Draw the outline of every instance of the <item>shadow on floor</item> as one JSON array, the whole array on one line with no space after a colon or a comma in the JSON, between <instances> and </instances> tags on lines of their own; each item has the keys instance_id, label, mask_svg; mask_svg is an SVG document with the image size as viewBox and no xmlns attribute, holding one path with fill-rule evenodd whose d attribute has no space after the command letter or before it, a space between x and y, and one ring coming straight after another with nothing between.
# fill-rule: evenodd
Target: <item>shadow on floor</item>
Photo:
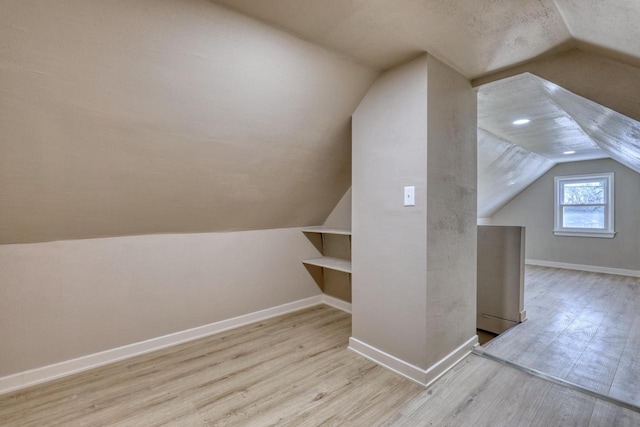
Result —
<instances>
[{"instance_id":1,"label":"shadow on floor","mask_svg":"<svg viewBox=\"0 0 640 427\"><path fill-rule=\"evenodd\" d=\"M491 332L486 331L478 329L477 328L477 332L479 343L480 345L484 345L490 341L498 336L498 335Z\"/></svg>"}]
</instances>

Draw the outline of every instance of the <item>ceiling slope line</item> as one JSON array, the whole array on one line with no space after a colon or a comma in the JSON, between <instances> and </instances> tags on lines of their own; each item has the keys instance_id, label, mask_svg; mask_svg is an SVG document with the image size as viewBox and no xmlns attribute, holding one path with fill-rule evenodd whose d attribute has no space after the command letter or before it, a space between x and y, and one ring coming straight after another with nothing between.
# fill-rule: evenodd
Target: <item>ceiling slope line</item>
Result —
<instances>
[{"instance_id":1,"label":"ceiling slope line","mask_svg":"<svg viewBox=\"0 0 640 427\"><path fill-rule=\"evenodd\" d=\"M530 73L524 73L479 87L478 94L478 217L491 216L559 163L609 158L640 173L640 122L574 93L556 84ZM526 124L517 126L518 119L531 119Z\"/></svg>"},{"instance_id":2,"label":"ceiling slope line","mask_svg":"<svg viewBox=\"0 0 640 427\"><path fill-rule=\"evenodd\" d=\"M477 126L478 129L505 143L515 146L532 153L543 157L551 161L555 161L542 154L535 153L529 149L522 145L507 139L481 126Z\"/></svg>"},{"instance_id":3,"label":"ceiling slope line","mask_svg":"<svg viewBox=\"0 0 640 427\"><path fill-rule=\"evenodd\" d=\"M576 41L574 33L570 27L570 25L566 16L558 4L557 0L551 0L553 4L565 27L571 38L571 42L575 42Z\"/></svg>"},{"instance_id":4,"label":"ceiling slope line","mask_svg":"<svg viewBox=\"0 0 640 427\"><path fill-rule=\"evenodd\" d=\"M593 124L598 123L593 117L585 119L591 121L592 125L585 121L582 114L578 113L563 101L557 93L561 93L568 101L573 103L575 107L580 104L581 99L588 103L591 103L593 107L602 110L600 117L605 119L613 118L619 121L627 121L626 125L636 129L637 138L640 138L640 123L631 118L569 91L561 87L549 82L545 84L542 78L540 83L545 91L549 100L555 105L566 113L585 134L592 141L604 152L612 159L628 167L638 173L640 173L640 143L633 144L632 137L627 141L621 141L619 136L609 133L610 139L615 140L619 143L621 149L617 150L592 128ZM550 91L546 84L555 85L554 94ZM608 132L602 124L598 124L598 128L604 132ZM625 142L632 147L637 147L635 152L625 146ZM637 162L630 161L627 157L632 157ZM611 128L619 127L611 123ZM624 152L628 153L626 156Z\"/></svg>"},{"instance_id":5,"label":"ceiling slope line","mask_svg":"<svg viewBox=\"0 0 640 427\"><path fill-rule=\"evenodd\" d=\"M490 217L557 164L553 161L521 146L517 145L481 128L478 128L478 217Z\"/></svg>"}]
</instances>

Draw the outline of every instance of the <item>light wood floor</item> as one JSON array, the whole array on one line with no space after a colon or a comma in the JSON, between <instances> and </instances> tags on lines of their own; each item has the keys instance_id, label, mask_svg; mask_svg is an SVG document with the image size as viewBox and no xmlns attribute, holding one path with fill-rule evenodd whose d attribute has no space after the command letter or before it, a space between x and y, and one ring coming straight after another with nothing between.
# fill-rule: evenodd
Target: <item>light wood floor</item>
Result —
<instances>
[{"instance_id":1,"label":"light wood floor","mask_svg":"<svg viewBox=\"0 0 640 427\"><path fill-rule=\"evenodd\" d=\"M484 346L487 352L517 363L542 371L594 390L640 406L640 279L630 277L539 267L527 266L525 277L525 304L528 320L504 333Z\"/></svg>"},{"instance_id":2,"label":"light wood floor","mask_svg":"<svg viewBox=\"0 0 640 427\"><path fill-rule=\"evenodd\" d=\"M38 426L53 425L76 426L124 425L129 426L178 425L297 426L365 426L390 425L415 426L548 426L554 425L619 426L640 424L639 414L553 384L483 358L470 355L427 390L349 352L346 348L351 326L350 315L325 306L320 306L136 358L131 359L0 397L0 426Z\"/></svg>"}]
</instances>

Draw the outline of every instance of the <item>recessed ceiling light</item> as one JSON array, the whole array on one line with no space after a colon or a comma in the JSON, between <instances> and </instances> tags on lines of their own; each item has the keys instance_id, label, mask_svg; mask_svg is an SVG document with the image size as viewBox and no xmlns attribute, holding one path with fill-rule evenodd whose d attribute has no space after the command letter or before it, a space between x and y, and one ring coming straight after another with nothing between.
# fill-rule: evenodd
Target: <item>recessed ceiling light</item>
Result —
<instances>
[{"instance_id":1,"label":"recessed ceiling light","mask_svg":"<svg viewBox=\"0 0 640 427\"><path fill-rule=\"evenodd\" d=\"M564 151L563 154L566 155L574 154L577 152L572 150L571 150L569 151Z\"/></svg>"},{"instance_id":2,"label":"recessed ceiling light","mask_svg":"<svg viewBox=\"0 0 640 427\"><path fill-rule=\"evenodd\" d=\"M520 119L513 121L512 124L517 125L522 125L526 124L530 122L530 119Z\"/></svg>"}]
</instances>

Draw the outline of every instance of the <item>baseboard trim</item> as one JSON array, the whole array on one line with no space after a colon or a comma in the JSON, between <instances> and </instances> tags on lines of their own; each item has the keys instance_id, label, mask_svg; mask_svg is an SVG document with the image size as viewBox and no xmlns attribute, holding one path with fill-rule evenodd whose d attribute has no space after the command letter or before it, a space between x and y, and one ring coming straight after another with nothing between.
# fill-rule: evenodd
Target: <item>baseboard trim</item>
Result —
<instances>
[{"instance_id":1,"label":"baseboard trim","mask_svg":"<svg viewBox=\"0 0 640 427\"><path fill-rule=\"evenodd\" d=\"M412 381L426 388L452 368L471 352L478 344L478 337L475 335L428 369L424 370L414 365L408 363L396 357L367 344L353 337L349 339L349 350L387 369Z\"/></svg>"},{"instance_id":2,"label":"baseboard trim","mask_svg":"<svg viewBox=\"0 0 640 427\"><path fill-rule=\"evenodd\" d=\"M325 294L322 294L322 303L332 307L350 314L352 313L352 304L342 300Z\"/></svg>"},{"instance_id":3,"label":"baseboard trim","mask_svg":"<svg viewBox=\"0 0 640 427\"><path fill-rule=\"evenodd\" d=\"M636 270L622 269L588 265L575 264L569 263L555 262L542 260L526 259L524 264L530 265L548 267L581 271L601 273L635 277L640 277L640 271Z\"/></svg>"},{"instance_id":4,"label":"baseboard trim","mask_svg":"<svg viewBox=\"0 0 640 427\"><path fill-rule=\"evenodd\" d=\"M112 363L212 335L288 313L319 305L324 303L342 309L325 301L325 295L318 295L225 320L147 340L62 362L14 374L0 378L0 394L6 393L55 379L67 376Z\"/></svg>"},{"instance_id":5,"label":"baseboard trim","mask_svg":"<svg viewBox=\"0 0 640 427\"><path fill-rule=\"evenodd\" d=\"M527 320L527 315L526 310L523 310L519 312L519 322L521 323Z\"/></svg>"}]
</instances>

